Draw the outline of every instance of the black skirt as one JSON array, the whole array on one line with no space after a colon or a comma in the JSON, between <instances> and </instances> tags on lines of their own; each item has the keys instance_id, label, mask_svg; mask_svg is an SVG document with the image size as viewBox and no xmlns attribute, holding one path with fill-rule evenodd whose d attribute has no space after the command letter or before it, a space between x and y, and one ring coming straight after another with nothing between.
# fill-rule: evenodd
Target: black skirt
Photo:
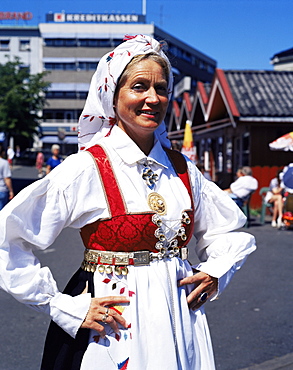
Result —
<instances>
[{"instance_id":1,"label":"black skirt","mask_svg":"<svg viewBox=\"0 0 293 370\"><path fill-rule=\"evenodd\" d=\"M80 329L74 339L55 323L51 321L48 331L45 343L41 367L41 370L79 370L84 353L87 348L89 337L89 329ZM94 297L93 273L84 271L80 268L71 279L65 288L64 293L73 296L81 294L84 290L88 281L88 292Z\"/></svg>"}]
</instances>

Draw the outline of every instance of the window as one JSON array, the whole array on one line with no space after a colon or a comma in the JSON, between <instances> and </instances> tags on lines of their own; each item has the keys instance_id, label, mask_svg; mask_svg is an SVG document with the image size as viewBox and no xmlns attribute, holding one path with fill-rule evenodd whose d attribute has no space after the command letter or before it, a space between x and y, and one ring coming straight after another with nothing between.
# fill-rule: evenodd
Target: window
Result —
<instances>
[{"instance_id":1,"label":"window","mask_svg":"<svg viewBox=\"0 0 293 370\"><path fill-rule=\"evenodd\" d=\"M9 50L9 46L10 40L0 40L0 50L4 50L5 51Z\"/></svg>"},{"instance_id":2,"label":"window","mask_svg":"<svg viewBox=\"0 0 293 370\"><path fill-rule=\"evenodd\" d=\"M215 70L215 67L211 65L208 65L208 73L213 74L214 74Z\"/></svg>"},{"instance_id":3,"label":"window","mask_svg":"<svg viewBox=\"0 0 293 370\"><path fill-rule=\"evenodd\" d=\"M62 63L63 65L63 69L68 70L76 70L76 67L75 63Z\"/></svg>"},{"instance_id":4,"label":"window","mask_svg":"<svg viewBox=\"0 0 293 370\"><path fill-rule=\"evenodd\" d=\"M71 119L77 120L81 113L81 111L79 110L54 110L44 110L43 113L44 121L54 121L73 120ZM46 128L46 132L48 129L49 128Z\"/></svg>"},{"instance_id":5,"label":"window","mask_svg":"<svg viewBox=\"0 0 293 370\"><path fill-rule=\"evenodd\" d=\"M82 99L80 100L86 99L87 95L87 92L69 91L48 91L46 94L46 98L49 99Z\"/></svg>"},{"instance_id":6,"label":"window","mask_svg":"<svg viewBox=\"0 0 293 370\"><path fill-rule=\"evenodd\" d=\"M57 39L53 40L53 46L64 46L64 40L62 39Z\"/></svg>"},{"instance_id":7,"label":"window","mask_svg":"<svg viewBox=\"0 0 293 370\"><path fill-rule=\"evenodd\" d=\"M75 39L65 39L64 42L64 46L69 47L73 47L77 46L77 40Z\"/></svg>"},{"instance_id":8,"label":"window","mask_svg":"<svg viewBox=\"0 0 293 370\"><path fill-rule=\"evenodd\" d=\"M43 41L45 41L45 45L48 47L79 47L77 46L84 47L114 47L118 46L121 42L123 40L119 39L114 39L106 38L108 39L90 38L81 39L69 38L47 38Z\"/></svg>"},{"instance_id":9,"label":"window","mask_svg":"<svg viewBox=\"0 0 293 370\"><path fill-rule=\"evenodd\" d=\"M22 51L30 51L30 40L20 40L19 43L19 50Z\"/></svg>"},{"instance_id":10,"label":"window","mask_svg":"<svg viewBox=\"0 0 293 370\"><path fill-rule=\"evenodd\" d=\"M78 64L78 68L81 70L95 70L97 66L97 62L79 62Z\"/></svg>"},{"instance_id":11,"label":"window","mask_svg":"<svg viewBox=\"0 0 293 370\"><path fill-rule=\"evenodd\" d=\"M79 99L83 100L84 99L85 100L87 98L88 92L79 92L78 91Z\"/></svg>"},{"instance_id":12,"label":"window","mask_svg":"<svg viewBox=\"0 0 293 370\"><path fill-rule=\"evenodd\" d=\"M30 66L28 65L21 64L19 67L20 71L22 68L22 70L26 69L27 73L30 73Z\"/></svg>"},{"instance_id":13,"label":"window","mask_svg":"<svg viewBox=\"0 0 293 370\"><path fill-rule=\"evenodd\" d=\"M66 39L58 38L55 39L55 38L50 39L46 38L45 41L46 46L63 47L76 47L77 45L77 40L73 38Z\"/></svg>"},{"instance_id":14,"label":"window","mask_svg":"<svg viewBox=\"0 0 293 370\"><path fill-rule=\"evenodd\" d=\"M45 69L48 70L76 70L76 64L74 63L45 63L44 66Z\"/></svg>"},{"instance_id":15,"label":"window","mask_svg":"<svg viewBox=\"0 0 293 370\"><path fill-rule=\"evenodd\" d=\"M88 45L86 46L93 47L98 47L99 45L99 41L97 39L94 39L90 40L86 40L88 41Z\"/></svg>"},{"instance_id":16,"label":"window","mask_svg":"<svg viewBox=\"0 0 293 370\"><path fill-rule=\"evenodd\" d=\"M45 45L48 46L53 46L53 39L45 39L44 42L45 40Z\"/></svg>"}]
</instances>

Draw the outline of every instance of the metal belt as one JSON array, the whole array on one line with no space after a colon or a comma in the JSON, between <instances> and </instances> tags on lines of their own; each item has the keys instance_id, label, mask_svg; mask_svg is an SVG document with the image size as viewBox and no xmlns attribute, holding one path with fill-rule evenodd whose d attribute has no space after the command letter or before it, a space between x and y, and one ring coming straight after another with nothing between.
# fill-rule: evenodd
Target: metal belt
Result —
<instances>
[{"instance_id":1,"label":"metal belt","mask_svg":"<svg viewBox=\"0 0 293 370\"><path fill-rule=\"evenodd\" d=\"M151 261L166 258L180 257L182 260L186 260L188 257L188 249L189 248L185 247L180 248L168 250L163 253L159 252L157 253L146 251L125 252L121 252L103 251L97 250L85 249L84 255L84 259L81 266L85 271L95 272L97 268L101 272L107 270L107 266L109 266L108 271L112 271L112 266L116 266L119 268L115 268L115 272L121 271L121 273L128 271L126 266L130 265L139 266L144 266L149 265Z\"/></svg>"}]
</instances>

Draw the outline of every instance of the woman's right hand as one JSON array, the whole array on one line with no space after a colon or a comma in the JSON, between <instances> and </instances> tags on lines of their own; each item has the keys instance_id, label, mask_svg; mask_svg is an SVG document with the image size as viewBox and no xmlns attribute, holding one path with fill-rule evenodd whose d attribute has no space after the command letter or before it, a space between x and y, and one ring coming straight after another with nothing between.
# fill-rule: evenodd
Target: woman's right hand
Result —
<instances>
[{"instance_id":1,"label":"woman's right hand","mask_svg":"<svg viewBox=\"0 0 293 370\"><path fill-rule=\"evenodd\" d=\"M128 324L127 324L125 319L117 312L110 307L116 305L123 303L129 303L129 299L124 296L107 296L109 297L97 298L92 298L89 310L80 328L85 328L92 329L98 332L102 336L100 337L105 337L106 333L105 329L102 323L106 323L112 328L115 333L119 332L118 324L122 325L123 327L127 328Z\"/></svg>"}]
</instances>

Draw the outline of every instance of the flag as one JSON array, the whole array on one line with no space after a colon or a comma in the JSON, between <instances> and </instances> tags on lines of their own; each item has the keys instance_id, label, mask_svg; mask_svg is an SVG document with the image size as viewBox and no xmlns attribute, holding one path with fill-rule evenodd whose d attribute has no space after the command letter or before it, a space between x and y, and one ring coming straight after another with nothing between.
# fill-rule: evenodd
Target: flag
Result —
<instances>
[{"instance_id":1,"label":"flag","mask_svg":"<svg viewBox=\"0 0 293 370\"><path fill-rule=\"evenodd\" d=\"M184 135L183 144L181 151L181 153L185 155L191 160L195 163L196 163L196 148L194 145L191 127L191 121L187 120L186 122Z\"/></svg>"}]
</instances>

